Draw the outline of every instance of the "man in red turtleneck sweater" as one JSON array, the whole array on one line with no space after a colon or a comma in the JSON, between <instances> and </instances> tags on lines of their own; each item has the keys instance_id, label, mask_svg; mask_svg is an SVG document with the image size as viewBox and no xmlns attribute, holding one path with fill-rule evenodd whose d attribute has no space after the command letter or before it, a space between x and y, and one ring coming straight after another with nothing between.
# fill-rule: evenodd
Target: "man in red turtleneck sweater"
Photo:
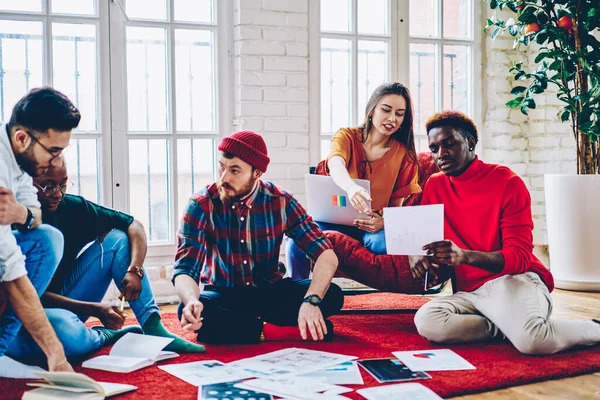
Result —
<instances>
[{"instance_id":1,"label":"man in red turtleneck sweater","mask_svg":"<svg viewBox=\"0 0 600 400\"><path fill-rule=\"evenodd\" d=\"M446 240L425 245L428 257L409 257L413 277L423 279L427 270L435 277L435 269L441 266L455 269L458 292L450 296L434 299L419 310L415 317L415 324L420 334L429 340L441 343L460 343L485 340L506 336L520 352L528 354L550 354L564 350L576 345L592 345L600 342L600 321L551 320L552 302L550 294L554 287L553 276L532 253L533 246L531 206L530 195L522 179L508 168L479 160L474 151L478 138L477 129L473 121L459 111L445 111L432 116L426 123L429 144L434 160L442 172L432 176L426 184L421 204L444 204L445 221L444 228Z\"/></svg>"}]
</instances>

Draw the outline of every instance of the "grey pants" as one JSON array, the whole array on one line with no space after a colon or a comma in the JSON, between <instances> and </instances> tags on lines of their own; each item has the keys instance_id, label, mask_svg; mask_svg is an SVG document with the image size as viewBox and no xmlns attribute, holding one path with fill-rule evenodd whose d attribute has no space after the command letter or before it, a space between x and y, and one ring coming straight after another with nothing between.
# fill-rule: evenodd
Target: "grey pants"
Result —
<instances>
[{"instance_id":1,"label":"grey pants","mask_svg":"<svg viewBox=\"0 0 600 400\"><path fill-rule=\"evenodd\" d=\"M593 345L600 342L600 325L590 320L551 320L552 300L546 286L537 274L531 271L523 274L502 276L486 283L473 292L459 292L449 296L435 299L423 306L415 316L415 324L420 335L433 342L444 343L462 343L487 340L504 336L522 353L534 355L552 354L577 345Z\"/></svg>"}]
</instances>

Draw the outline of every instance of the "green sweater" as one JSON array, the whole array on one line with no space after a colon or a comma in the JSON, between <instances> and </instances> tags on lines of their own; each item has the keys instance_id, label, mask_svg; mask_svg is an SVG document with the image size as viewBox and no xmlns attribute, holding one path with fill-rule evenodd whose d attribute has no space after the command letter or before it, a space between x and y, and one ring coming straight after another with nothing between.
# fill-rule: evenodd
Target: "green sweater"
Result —
<instances>
[{"instance_id":1,"label":"green sweater","mask_svg":"<svg viewBox=\"0 0 600 400\"><path fill-rule=\"evenodd\" d=\"M66 194L55 212L42 211L42 221L57 228L64 235L64 251L62 259L48 289L52 293L60 293L65 281L70 275L76 263L76 259L83 248L89 243L95 240L100 236L114 229L126 231L133 221L133 217L122 212L98 205L79 196Z\"/></svg>"}]
</instances>

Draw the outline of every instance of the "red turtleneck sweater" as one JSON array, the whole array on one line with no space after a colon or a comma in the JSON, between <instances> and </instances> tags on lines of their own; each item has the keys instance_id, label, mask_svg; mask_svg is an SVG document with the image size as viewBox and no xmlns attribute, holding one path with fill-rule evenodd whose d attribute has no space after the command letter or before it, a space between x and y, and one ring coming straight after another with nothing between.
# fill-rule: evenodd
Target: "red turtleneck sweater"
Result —
<instances>
[{"instance_id":1,"label":"red turtleneck sweater","mask_svg":"<svg viewBox=\"0 0 600 400\"><path fill-rule=\"evenodd\" d=\"M469 292L475 290L488 281L504 275L512 275L533 271L539 275L551 292L554 287L554 281L550 272L533 254L533 225L530 194L521 178L507 167L483 162L476 158L464 173L456 177L450 177L440 173L432 175L426 184L421 204L444 204L445 221L444 226L445 238L451 240L460 248L485 252L499 251L503 255L505 262L503 270L497 274L469 265L464 264L455 268L458 290Z\"/></svg>"}]
</instances>

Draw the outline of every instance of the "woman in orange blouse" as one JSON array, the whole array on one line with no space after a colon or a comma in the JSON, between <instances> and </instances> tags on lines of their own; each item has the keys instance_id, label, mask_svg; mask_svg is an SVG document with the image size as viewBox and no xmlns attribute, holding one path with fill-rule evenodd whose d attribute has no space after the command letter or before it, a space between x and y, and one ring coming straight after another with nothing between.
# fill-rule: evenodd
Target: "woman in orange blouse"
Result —
<instances>
[{"instance_id":1,"label":"woman in orange blouse","mask_svg":"<svg viewBox=\"0 0 600 400\"><path fill-rule=\"evenodd\" d=\"M414 141L413 124L413 109L409 90L401 83L385 83L375 89L366 106L364 123L360 127L350 128L341 128L332 139L332 149L327 158L327 170L337 185L345 191L350 202L357 211L365 214L365 218L354 220L354 226L331 224L317 222L322 230L336 230L355 238L375 254L386 254L384 228L383 207L401 207L405 198L421 191L418 182L418 167ZM287 264L292 270L295 278L305 277L309 271L308 261L301 251L293 246L293 242L288 241ZM366 179L370 181L371 195L355 183L352 179Z\"/></svg>"}]
</instances>

